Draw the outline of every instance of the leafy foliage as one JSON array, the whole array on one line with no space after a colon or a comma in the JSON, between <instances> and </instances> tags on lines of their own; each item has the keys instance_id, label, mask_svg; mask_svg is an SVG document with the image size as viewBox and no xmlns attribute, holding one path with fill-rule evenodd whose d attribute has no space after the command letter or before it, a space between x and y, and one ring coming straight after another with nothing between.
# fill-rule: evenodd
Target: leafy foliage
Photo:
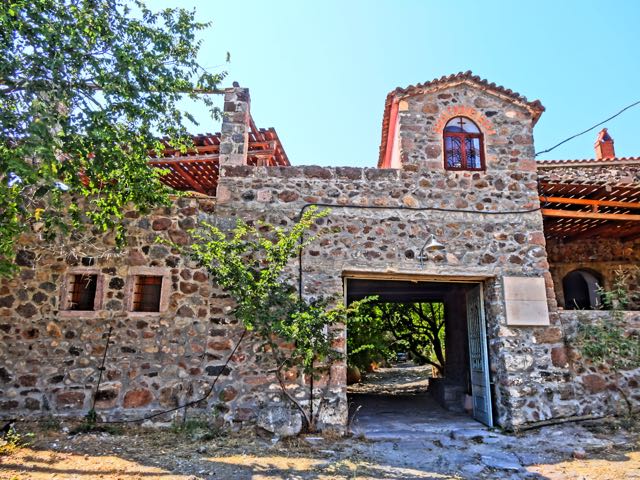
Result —
<instances>
[{"instance_id":1,"label":"leafy foliage","mask_svg":"<svg viewBox=\"0 0 640 480\"><path fill-rule=\"evenodd\" d=\"M191 247L193 256L208 269L213 280L236 300L236 306L233 312L236 318L262 342L262 351L271 356L275 366L274 371L284 394L303 414L308 428L313 429L315 420L286 389L284 374L287 369L299 369L305 374L316 375L341 354L332 347L333 339L331 326L344 321L346 310L339 305L330 309L328 300L307 301L300 298L295 290L284 278L288 264L312 238L302 241L304 232L312 226L316 219L327 214L310 207L290 230L262 223L257 227L240 220L232 231L226 232L213 225L204 225L202 231L194 233L195 241Z\"/></svg>"},{"instance_id":2,"label":"leafy foliage","mask_svg":"<svg viewBox=\"0 0 640 480\"><path fill-rule=\"evenodd\" d=\"M18 432L12 425L7 432L0 438L0 457L4 455L9 455L17 449L31 445L34 437L34 433L29 433L23 434Z\"/></svg>"},{"instance_id":3,"label":"leafy foliage","mask_svg":"<svg viewBox=\"0 0 640 480\"><path fill-rule=\"evenodd\" d=\"M417 363L434 365L443 375L445 362L444 347L445 324L444 317L444 304L439 302L397 303L375 301L375 298L362 302L353 308L348 318L348 356L349 363L360 368L366 368L372 361L389 360L395 357L397 353L409 351Z\"/></svg>"},{"instance_id":4,"label":"leafy foliage","mask_svg":"<svg viewBox=\"0 0 640 480\"><path fill-rule=\"evenodd\" d=\"M392 335L388 330L377 303L378 297L372 297L361 302L359 308L353 310L353 314L349 315L347 321L347 341L348 365L357 367L365 372L372 362L381 363L392 361L399 349Z\"/></svg>"},{"instance_id":5,"label":"leafy foliage","mask_svg":"<svg viewBox=\"0 0 640 480\"><path fill-rule=\"evenodd\" d=\"M208 26L195 20L195 12L182 9L165 9L157 13L150 11L142 1L110 0L5 0L0 6L0 275L11 273L17 237L28 225L35 224L45 240L77 229L87 221L100 231L116 230L119 243L123 242L123 229L120 222L125 205L132 203L142 209L168 203L169 189L158 180L162 172L149 166L147 162L150 150L161 151L165 145L158 139L165 136L172 147L186 149L190 142L184 124L196 120L178 104L186 96L204 102L217 114L210 96L201 94L214 91L224 74L210 74L197 63L197 56L200 46L195 34Z\"/></svg>"},{"instance_id":6,"label":"leafy foliage","mask_svg":"<svg viewBox=\"0 0 640 480\"><path fill-rule=\"evenodd\" d=\"M594 323L580 323L576 342L584 357L596 364L605 366L613 371L628 370L640 367L640 333L636 331L626 333L624 325L624 311L635 298L632 296L638 292L630 293L627 286L634 275L638 275L639 269L624 269L620 268L616 270L613 284L610 290L603 289L599 292L603 298L604 308L611 311L609 316Z\"/></svg>"}]
</instances>

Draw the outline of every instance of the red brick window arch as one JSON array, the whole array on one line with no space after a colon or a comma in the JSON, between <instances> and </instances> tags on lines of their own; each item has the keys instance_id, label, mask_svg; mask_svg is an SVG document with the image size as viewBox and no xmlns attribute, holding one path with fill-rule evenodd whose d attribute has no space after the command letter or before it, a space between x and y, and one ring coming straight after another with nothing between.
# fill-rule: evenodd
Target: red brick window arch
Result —
<instances>
[{"instance_id":1,"label":"red brick window arch","mask_svg":"<svg viewBox=\"0 0 640 480\"><path fill-rule=\"evenodd\" d=\"M458 116L450 119L445 126L443 133L445 158L444 159L444 165L446 170L484 170L485 166L483 142L483 134L475 123L466 117Z\"/></svg>"}]
</instances>

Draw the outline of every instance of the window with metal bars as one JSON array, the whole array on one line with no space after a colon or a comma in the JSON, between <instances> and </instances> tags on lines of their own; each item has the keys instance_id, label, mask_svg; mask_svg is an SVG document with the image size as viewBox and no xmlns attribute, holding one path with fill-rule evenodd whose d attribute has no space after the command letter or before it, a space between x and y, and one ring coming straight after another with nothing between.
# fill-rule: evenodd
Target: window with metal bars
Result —
<instances>
[{"instance_id":1,"label":"window with metal bars","mask_svg":"<svg viewBox=\"0 0 640 480\"><path fill-rule=\"evenodd\" d=\"M483 148L483 136L477 125L467 118L463 117L454 117L445 125L443 136L444 136L445 168L449 170L484 170L485 166Z\"/></svg>"},{"instance_id":2,"label":"window with metal bars","mask_svg":"<svg viewBox=\"0 0 640 480\"><path fill-rule=\"evenodd\" d=\"M89 311L93 311L95 305L97 281L97 274L75 274L70 276L69 295L67 305L67 310Z\"/></svg>"},{"instance_id":3,"label":"window with metal bars","mask_svg":"<svg viewBox=\"0 0 640 480\"><path fill-rule=\"evenodd\" d=\"M163 277L162 276L142 275L136 275L133 292L133 311L138 312L159 312Z\"/></svg>"}]
</instances>

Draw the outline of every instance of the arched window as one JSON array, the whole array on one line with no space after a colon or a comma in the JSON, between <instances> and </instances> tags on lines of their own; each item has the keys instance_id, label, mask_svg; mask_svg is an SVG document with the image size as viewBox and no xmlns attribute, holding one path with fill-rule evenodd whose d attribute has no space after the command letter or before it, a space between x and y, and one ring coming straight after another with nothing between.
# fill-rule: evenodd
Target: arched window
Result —
<instances>
[{"instance_id":1,"label":"arched window","mask_svg":"<svg viewBox=\"0 0 640 480\"><path fill-rule=\"evenodd\" d=\"M483 170L485 166L483 148L483 136L477 125L467 118L463 117L454 117L448 121L444 129L445 168L449 170Z\"/></svg>"},{"instance_id":2,"label":"arched window","mask_svg":"<svg viewBox=\"0 0 640 480\"><path fill-rule=\"evenodd\" d=\"M575 270L567 274L563 279L563 289L564 293L565 309L588 309L601 308L602 304L600 290L602 286L602 278L598 272L581 269Z\"/></svg>"}]
</instances>

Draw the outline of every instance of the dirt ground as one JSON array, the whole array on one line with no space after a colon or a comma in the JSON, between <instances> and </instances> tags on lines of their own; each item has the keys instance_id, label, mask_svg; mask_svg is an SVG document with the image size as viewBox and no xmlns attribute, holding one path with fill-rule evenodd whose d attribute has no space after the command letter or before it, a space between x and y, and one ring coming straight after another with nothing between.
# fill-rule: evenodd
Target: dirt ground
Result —
<instances>
[{"instance_id":1,"label":"dirt ground","mask_svg":"<svg viewBox=\"0 0 640 480\"><path fill-rule=\"evenodd\" d=\"M378 368L375 372L364 373L362 382L348 386L348 393L359 394L398 395L403 395L419 393L427 390L432 373L432 367L429 365L419 366L409 362L405 362L386 368Z\"/></svg>"},{"instance_id":2,"label":"dirt ground","mask_svg":"<svg viewBox=\"0 0 640 480\"><path fill-rule=\"evenodd\" d=\"M438 412L427 401L428 371L422 367L404 365L381 370L368 375L364 383L350 387L350 393L373 399L380 411L367 412L365 405L352 423L355 428L359 423L369 427L362 430L370 438L310 435L278 440L252 429L239 431L221 430L201 422L189 422L178 427L145 428L128 425L109 433L73 433L74 423L61 424L53 419L38 423L17 422L16 429L21 433L34 432L32 443L0 456L0 480L135 480L296 479L307 480L350 479L463 479L640 480L640 425L637 419L624 418L549 426L515 435L485 428L470 417Z\"/></svg>"},{"instance_id":3,"label":"dirt ground","mask_svg":"<svg viewBox=\"0 0 640 480\"><path fill-rule=\"evenodd\" d=\"M505 478L605 480L622 479L640 479L640 447L638 431L621 430L619 423L599 423L578 427L600 438L616 440L594 449L588 446L572 455L565 452L548 461L519 468L500 463L500 455L508 455L509 448L496 444L483 445L494 458L492 466L487 468L485 456L455 464L457 446L436 441L430 444L413 440L409 443L397 442L369 442L361 439L312 436L277 442L248 431L218 435L200 427L187 430L128 428L119 434L89 433L75 435L44 429L36 424L18 424L18 430L35 432L35 443L0 457L0 478L4 480L85 479L121 480L146 479L210 480L215 479L418 479ZM517 437L510 437L512 445L528 437L537 437L548 443L559 437L563 444L561 426ZM478 446L479 438L463 440L471 445ZM581 431L574 424L570 432L574 436ZM538 452L523 446L534 457Z\"/></svg>"}]
</instances>

